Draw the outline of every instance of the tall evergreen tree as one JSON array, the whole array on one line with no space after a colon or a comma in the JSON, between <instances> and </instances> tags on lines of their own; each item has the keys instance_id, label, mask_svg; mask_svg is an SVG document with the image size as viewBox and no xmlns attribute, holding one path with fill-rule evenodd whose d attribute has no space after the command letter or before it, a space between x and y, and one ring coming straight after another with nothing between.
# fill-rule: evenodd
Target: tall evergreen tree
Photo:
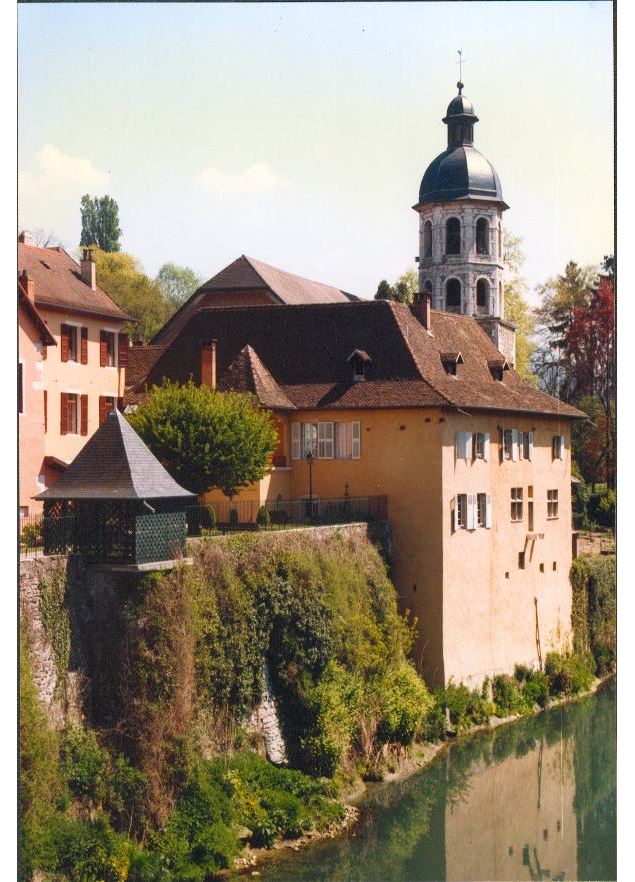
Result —
<instances>
[{"instance_id":1,"label":"tall evergreen tree","mask_svg":"<svg viewBox=\"0 0 635 882\"><path fill-rule=\"evenodd\" d=\"M120 252L120 238L123 234L119 224L119 210L116 201L107 195L93 198L87 193L81 198L81 216L82 226L80 242L80 246L97 246L104 252Z\"/></svg>"}]
</instances>

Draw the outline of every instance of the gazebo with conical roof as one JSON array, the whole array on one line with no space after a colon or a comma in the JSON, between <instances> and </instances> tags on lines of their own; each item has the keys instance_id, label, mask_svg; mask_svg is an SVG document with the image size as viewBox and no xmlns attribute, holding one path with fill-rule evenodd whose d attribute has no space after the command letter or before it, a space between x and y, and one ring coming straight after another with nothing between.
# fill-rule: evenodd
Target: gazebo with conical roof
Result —
<instances>
[{"instance_id":1,"label":"gazebo with conical roof","mask_svg":"<svg viewBox=\"0 0 635 882\"><path fill-rule=\"evenodd\" d=\"M92 563L142 566L174 560L185 552L186 524L185 507L195 495L181 487L168 473L121 413L115 408L54 485L35 498L44 501L44 548L46 554L76 552Z\"/></svg>"}]
</instances>

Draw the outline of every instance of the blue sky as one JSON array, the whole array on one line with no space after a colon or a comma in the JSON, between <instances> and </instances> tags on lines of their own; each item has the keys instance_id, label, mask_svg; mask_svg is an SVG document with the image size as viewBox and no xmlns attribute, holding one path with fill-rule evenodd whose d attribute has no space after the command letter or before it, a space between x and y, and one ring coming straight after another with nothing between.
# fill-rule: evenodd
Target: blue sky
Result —
<instances>
[{"instance_id":1,"label":"blue sky","mask_svg":"<svg viewBox=\"0 0 635 882\"><path fill-rule=\"evenodd\" d=\"M418 248L417 217L412 209L424 169L445 146L446 132L441 120L458 80L457 48L463 48L465 90L479 116L474 143L497 168L509 206L505 224L524 239L525 275L532 286L561 271L568 259L593 263L613 248L612 6L607 2L479 3L268 4L28 4L18 8L20 226L53 230L68 249L77 247L80 230L79 200L83 192L112 195L119 203L124 249L137 256L151 275L167 260L190 266L206 279L242 253L364 296L373 296L380 278L392 280L411 265Z\"/></svg>"}]
</instances>

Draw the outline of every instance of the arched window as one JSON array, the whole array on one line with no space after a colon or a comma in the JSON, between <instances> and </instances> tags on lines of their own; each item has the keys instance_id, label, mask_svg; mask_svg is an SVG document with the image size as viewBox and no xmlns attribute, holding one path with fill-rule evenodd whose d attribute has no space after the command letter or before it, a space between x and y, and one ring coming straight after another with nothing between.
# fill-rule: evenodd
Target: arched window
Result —
<instances>
[{"instance_id":1,"label":"arched window","mask_svg":"<svg viewBox=\"0 0 635 882\"><path fill-rule=\"evenodd\" d=\"M486 218L479 218L476 224L476 252L480 255L489 255L489 225Z\"/></svg>"},{"instance_id":2,"label":"arched window","mask_svg":"<svg viewBox=\"0 0 635 882\"><path fill-rule=\"evenodd\" d=\"M480 315L485 315L489 313L489 299L490 287L489 283L486 279L482 278L477 281L476 298L476 312Z\"/></svg>"},{"instance_id":3,"label":"arched window","mask_svg":"<svg viewBox=\"0 0 635 882\"><path fill-rule=\"evenodd\" d=\"M450 278L446 284L446 312L459 313L461 312L461 284L459 280L455 278Z\"/></svg>"},{"instance_id":4,"label":"arched window","mask_svg":"<svg viewBox=\"0 0 635 882\"><path fill-rule=\"evenodd\" d=\"M458 218L452 217L447 220L446 225L446 254L460 254L461 250L461 226Z\"/></svg>"},{"instance_id":5,"label":"arched window","mask_svg":"<svg viewBox=\"0 0 635 882\"><path fill-rule=\"evenodd\" d=\"M432 226L431 221L425 221L424 228L423 242L424 246L424 257L428 258L432 256Z\"/></svg>"}]
</instances>

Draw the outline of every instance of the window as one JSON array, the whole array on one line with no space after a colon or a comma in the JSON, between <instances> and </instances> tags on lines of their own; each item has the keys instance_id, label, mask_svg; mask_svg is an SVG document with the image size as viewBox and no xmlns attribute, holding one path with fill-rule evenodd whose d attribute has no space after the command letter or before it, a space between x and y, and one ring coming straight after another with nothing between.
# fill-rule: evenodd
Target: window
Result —
<instances>
[{"instance_id":1,"label":"window","mask_svg":"<svg viewBox=\"0 0 635 882\"><path fill-rule=\"evenodd\" d=\"M533 432L523 432L522 435L522 454L525 459L531 460L533 451Z\"/></svg>"},{"instance_id":2,"label":"window","mask_svg":"<svg viewBox=\"0 0 635 882\"><path fill-rule=\"evenodd\" d=\"M483 459L487 461L489 457L489 433L474 433L473 438L473 453L474 459Z\"/></svg>"},{"instance_id":3,"label":"window","mask_svg":"<svg viewBox=\"0 0 635 882\"><path fill-rule=\"evenodd\" d=\"M483 527L487 526L487 494L483 493L479 493L477 496L477 524L479 527Z\"/></svg>"},{"instance_id":4,"label":"window","mask_svg":"<svg viewBox=\"0 0 635 882\"><path fill-rule=\"evenodd\" d=\"M460 254L461 250L461 226L458 218L452 217L447 220L446 225L446 254L451 255Z\"/></svg>"},{"instance_id":5,"label":"window","mask_svg":"<svg viewBox=\"0 0 635 882\"><path fill-rule=\"evenodd\" d=\"M455 441L456 459L464 459L466 462L472 458L472 433L468 432L456 432Z\"/></svg>"},{"instance_id":6,"label":"window","mask_svg":"<svg viewBox=\"0 0 635 882\"><path fill-rule=\"evenodd\" d=\"M564 457L564 449L565 445L564 440L564 436L553 436L552 443L552 458L562 460Z\"/></svg>"},{"instance_id":7,"label":"window","mask_svg":"<svg viewBox=\"0 0 635 882\"><path fill-rule=\"evenodd\" d=\"M425 296L430 298L430 301L432 298L433 288L431 280L426 280L425 284L424 285L424 294Z\"/></svg>"},{"instance_id":8,"label":"window","mask_svg":"<svg viewBox=\"0 0 635 882\"><path fill-rule=\"evenodd\" d=\"M425 222L423 232L424 258L428 258L432 256L432 225L429 220Z\"/></svg>"},{"instance_id":9,"label":"window","mask_svg":"<svg viewBox=\"0 0 635 882\"><path fill-rule=\"evenodd\" d=\"M518 553L518 568L521 569L525 569L525 552L523 551Z\"/></svg>"},{"instance_id":10,"label":"window","mask_svg":"<svg viewBox=\"0 0 635 882\"><path fill-rule=\"evenodd\" d=\"M523 487L511 488L511 521L522 521L523 517Z\"/></svg>"},{"instance_id":11,"label":"window","mask_svg":"<svg viewBox=\"0 0 635 882\"><path fill-rule=\"evenodd\" d=\"M352 364L353 376L353 382L357 382L365 380L365 363L361 356L355 355L351 360Z\"/></svg>"},{"instance_id":12,"label":"window","mask_svg":"<svg viewBox=\"0 0 635 882\"><path fill-rule=\"evenodd\" d=\"M67 396L67 434L78 434L78 398L77 394L69 393Z\"/></svg>"},{"instance_id":13,"label":"window","mask_svg":"<svg viewBox=\"0 0 635 882\"><path fill-rule=\"evenodd\" d=\"M455 278L450 278L446 284L446 311L454 313L461 313L461 284L459 280Z\"/></svg>"},{"instance_id":14,"label":"window","mask_svg":"<svg viewBox=\"0 0 635 882\"><path fill-rule=\"evenodd\" d=\"M558 489L547 490L547 519L554 519L558 518Z\"/></svg>"},{"instance_id":15,"label":"window","mask_svg":"<svg viewBox=\"0 0 635 882\"><path fill-rule=\"evenodd\" d=\"M486 218L479 218L476 224L476 251L478 255L489 255L489 225Z\"/></svg>"},{"instance_id":16,"label":"window","mask_svg":"<svg viewBox=\"0 0 635 882\"><path fill-rule=\"evenodd\" d=\"M77 328L73 326L61 324L61 358L62 362L77 362L78 358L77 339Z\"/></svg>"},{"instance_id":17,"label":"window","mask_svg":"<svg viewBox=\"0 0 635 882\"><path fill-rule=\"evenodd\" d=\"M488 314L489 297L490 287L489 282L485 279L482 278L477 281L476 294L476 313L482 315Z\"/></svg>"},{"instance_id":18,"label":"window","mask_svg":"<svg viewBox=\"0 0 635 882\"><path fill-rule=\"evenodd\" d=\"M18 362L18 374L17 378L18 382L18 411L20 414L24 412L23 387L23 366L22 362Z\"/></svg>"},{"instance_id":19,"label":"window","mask_svg":"<svg viewBox=\"0 0 635 882\"><path fill-rule=\"evenodd\" d=\"M467 494L457 494L456 521L457 528L467 528Z\"/></svg>"},{"instance_id":20,"label":"window","mask_svg":"<svg viewBox=\"0 0 635 882\"><path fill-rule=\"evenodd\" d=\"M347 422L329 422L314 423L293 423L291 427L292 439L292 447L291 456L293 460L304 459L309 451L319 459L359 459L361 454L361 427L359 421Z\"/></svg>"},{"instance_id":21,"label":"window","mask_svg":"<svg viewBox=\"0 0 635 882\"><path fill-rule=\"evenodd\" d=\"M516 437L516 430L510 429L505 429L503 433L503 450L504 458L510 460L515 460L517 455L517 450L516 446L517 442Z\"/></svg>"},{"instance_id":22,"label":"window","mask_svg":"<svg viewBox=\"0 0 635 882\"><path fill-rule=\"evenodd\" d=\"M101 425L105 420L111 411L115 409L115 404L116 400L114 396L99 396L99 424Z\"/></svg>"},{"instance_id":23,"label":"window","mask_svg":"<svg viewBox=\"0 0 635 882\"><path fill-rule=\"evenodd\" d=\"M115 333L101 330L100 333L100 366L115 366Z\"/></svg>"}]
</instances>

